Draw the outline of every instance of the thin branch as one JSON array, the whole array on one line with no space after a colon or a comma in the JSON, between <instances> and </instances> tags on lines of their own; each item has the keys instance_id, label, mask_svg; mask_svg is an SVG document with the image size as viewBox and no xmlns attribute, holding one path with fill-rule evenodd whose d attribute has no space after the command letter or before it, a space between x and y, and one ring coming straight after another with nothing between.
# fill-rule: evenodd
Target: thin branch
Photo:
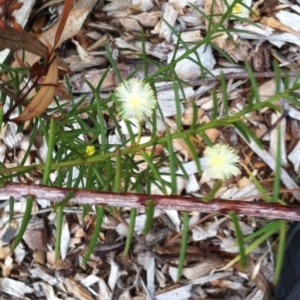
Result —
<instances>
[{"instance_id":1,"label":"thin branch","mask_svg":"<svg viewBox=\"0 0 300 300\"><path fill-rule=\"evenodd\" d=\"M74 196L69 203L76 204L105 205L115 207L141 208L146 206L147 200L151 199L155 202L156 208L165 210L174 209L180 211L199 211L205 213L218 213L225 214L234 210L237 214L270 219L280 219L300 221L300 208L297 206L287 206L274 203L269 203L247 202L239 200L232 200L214 199L213 201L206 203L197 198L177 196L163 196L142 194L130 193L116 193L95 191L79 189L50 187L39 185L30 185L15 183L6 183L0 190L0 199L6 199L10 196L21 199L31 196L37 199L41 199L48 200L52 202L58 202L65 198L69 191L74 191Z\"/></svg>"}]
</instances>

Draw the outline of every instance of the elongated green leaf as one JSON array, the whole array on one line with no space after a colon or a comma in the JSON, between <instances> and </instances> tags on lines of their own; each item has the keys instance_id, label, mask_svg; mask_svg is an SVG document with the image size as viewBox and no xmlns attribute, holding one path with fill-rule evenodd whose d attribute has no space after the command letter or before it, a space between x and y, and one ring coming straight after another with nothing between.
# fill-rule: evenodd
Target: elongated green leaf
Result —
<instances>
[{"instance_id":1,"label":"elongated green leaf","mask_svg":"<svg viewBox=\"0 0 300 300\"><path fill-rule=\"evenodd\" d=\"M66 196L63 200L59 202L54 205L54 210L55 212L57 208L61 206L63 207L67 205L67 204L74 196L74 191L68 191Z\"/></svg>"},{"instance_id":2,"label":"elongated green leaf","mask_svg":"<svg viewBox=\"0 0 300 300\"><path fill-rule=\"evenodd\" d=\"M194 129L196 128L198 121L198 109L197 105L193 102L192 103L193 114L192 119L191 128Z\"/></svg>"},{"instance_id":3,"label":"elongated green leaf","mask_svg":"<svg viewBox=\"0 0 300 300\"><path fill-rule=\"evenodd\" d=\"M53 157L53 153L55 142L55 132L56 124L54 118L52 118L50 122L50 128L48 144L48 149L45 167L43 174L42 184L46 184L49 178L49 176L51 172L51 166Z\"/></svg>"},{"instance_id":4,"label":"elongated green leaf","mask_svg":"<svg viewBox=\"0 0 300 300\"><path fill-rule=\"evenodd\" d=\"M205 142L207 146L212 147L213 147L213 144L205 132L206 131L202 131L200 132L199 133L201 137L202 137Z\"/></svg>"},{"instance_id":5,"label":"elongated green leaf","mask_svg":"<svg viewBox=\"0 0 300 300\"><path fill-rule=\"evenodd\" d=\"M220 77L221 79L221 84L222 94L224 109L224 115L227 116L228 116L229 112L229 103L227 87L226 81L223 73L222 72Z\"/></svg>"},{"instance_id":6,"label":"elongated green leaf","mask_svg":"<svg viewBox=\"0 0 300 300\"><path fill-rule=\"evenodd\" d=\"M207 195L203 197L202 201L206 202L210 202L215 196L215 195L222 186L222 182L221 180L217 180L213 187L212 188Z\"/></svg>"},{"instance_id":7,"label":"elongated green leaf","mask_svg":"<svg viewBox=\"0 0 300 300\"><path fill-rule=\"evenodd\" d=\"M273 61L273 66L275 75L276 89L276 93L277 93L281 92L282 78L281 80L280 71L281 73L280 67L279 67L277 62L275 61ZM288 88L289 86L290 85L286 85L285 88Z\"/></svg>"},{"instance_id":8,"label":"elongated green leaf","mask_svg":"<svg viewBox=\"0 0 300 300\"><path fill-rule=\"evenodd\" d=\"M154 215L154 208L155 210L154 201L152 200L147 200L146 203L147 206L146 207L145 214L146 212L146 220L145 227L143 232L144 234L148 234L152 227Z\"/></svg>"},{"instance_id":9,"label":"elongated green leaf","mask_svg":"<svg viewBox=\"0 0 300 300\"><path fill-rule=\"evenodd\" d=\"M33 127L32 131L30 135L30 138L27 150L25 151L24 156L20 164L20 165L24 165L26 161L27 160L29 155L32 150L32 148L36 139L38 131L38 125L41 124L39 118L38 118L33 121ZM40 126L43 128L43 125ZM48 137L48 132L47 135Z\"/></svg>"},{"instance_id":10,"label":"elongated green leaf","mask_svg":"<svg viewBox=\"0 0 300 300\"><path fill-rule=\"evenodd\" d=\"M125 124L129 134L131 144L135 145L134 144L136 143L135 134L133 133L132 126L136 126L133 124L131 124L133 123L127 120L124 120Z\"/></svg>"},{"instance_id":11,"label":"elongated green leaf","mask_svg":"<svg viewBox=\"0 0 300 300\"><path fill-rule=\"evenodd\" d=\"M281 271L283 263L285 249L285 245L287 228L287 221L280 220L279 222L280 222L279 241L277 251L276 264L274 280L274 283L277 284Z\"/></svg>"},{"instance_id":12,"label":"elongated green leaf","mask_svg":"<svg viewBox=\"0 0 300 300\"><path fill-rule=\"evenodd\" d=\"M55 243L55 261L59 259L61 243L62 228L63 220L63 210L66 204L71 200L74 195L74 193L73 191L69 191L66 196L63 200L55 204L54 209L55 212L56 210L56 224Z\"/></svg>"},{"instance_id":13,"label":"elongated green leaf","mask_svg":"<svg viewBox=\"0 0 300 300\"><path fill-rule=\"evenodd\" d=\"M186 212L184 212L183 215L183 224L182 237L180 251L179 261L177 277L177 282L181 278L185 260L187 248L188 241L189 223L189 214Z\"/></svg>"},{"instance_id":14,"label":"elongated green leaf","mask_svg":"<svg viewBox=\"0 0 300 300\"><path fill-rule=\"evenodd\" d=\"M107 68L100 80L100 81L95 89L92 84L89 82L87 82L90 88L93 93L93 96L95 99L97 110L97 117L99 121L99 127L101 134L100 133L101 141L101 150L104 154L107 143L107 138L106 129L103 111L104 110L102 106L103 106L102 100L100 98L99 94L99 90L105 78L109 71L109 68Z\"/></svg>"},{"instance_id":15,"label":"elongated green leaf","mask_svg":"<svg viewBox=\"0 0 300 300\"><path fill-rule=\"evenodd\" d=\"M87 168L86 181L86 185L85 185L87 189L93 189L94 185L94 166L90 166L92 167Z\"/></svg>"},{"instance_id":16,"label":"elongated green leaf","mask_svg":"<svg viewBox=\"0 0 300 300\"><path fill-rule=\"evenodd\" d=\"M9 199L9 221L7 222L11 223L13 219L14 209L14 197L10 196Z\"/></svg>"},{"instance_id":17,"label":"elongated green leaf","mask_svg":"<svg viewBox=\"0 0 300 300\"><path fill-rule=\"evenodd\" d=\"M115 174L113 190L115 192L119 192L121 187L121 179L122 169L121 160L121 156L122 155L118 154L118 146L116 149L118 155L116 157Z\"/></svg>"},{"instance_id":18,"label":"elongated green leaf","mask_svg":"<svg viewBox=\"0 0 300 300\"><path fill-rule=\"evenodd\" d=\"M199 158L199 156L196 150L194 145L193 144L190 140L189 138L183 138L190 151L196 165L199 176L202 172L202 170Z\"/></svg>"},{"instance_id":19,"label":"elongated green leaf","mask_svg":"<svg viewBox=\"0 0 300 300\"><path fill-rule=\"evenodd\" d=\"M182 117L181 104L178 89L179 89L178 85L176 81L174 81L173 84L174 90L174 94L176 109L176 118L177 130L181 130L182 126Z\"/></svg>"},{"instance_id":20,"label":"elongated green leaf","mask_svg":"<svg viewBox=\"0 0 300 300\"><path fill-rule=\"evenodd\" d=\"M280 125L278 126L277 127L278 130L277 139L276 159L275 174L273 186L273 200L274 202L278 201L279 197L280 189L281 171L281 129Z\"/></svg>"},{"instance_id":21,"label":"elongated green leaf","mask_svg":"<svg viewBox=\"0 0 300 300\"><path fill-rule=\"evenodd\" d=\"M275 270L274 283L277 284L279 279L283 263L285 250L286 235L287 229L287 222L282 220L279 220L280 224L279 241L277 252L276 261L276 266Z\"/></svg>"},{"instance_id":22,"label":"elongated green leaf","mask_svg":"<svg viewBox=\"0 0 300 300\"><path fill-rule=\"evenodd\" d=\"M103 188L107 186L108 185L109 185L111 184L106 182L103 173L102 175L102 171L101 173L98 168L95 167L93 170L96 177L99 183Z\"/></svg>"},{"instance_id":23,"label":"elongated green leaf","mask_svg":"<svg viewBox=\"0 0 300 300\"><path fill-rule=\"evenodd\" d=\"M245 246L245 242L243 236L242 231L239 224L238 218L235 212L230 212L229 214L233 222L234 228L235 228L235 232L239 248L240 254L240 261L242 269L245 270L246 268L246 259Z\"/></svg>"},{"instance_id":24,"label":"elongated green leaf","mask_svg":"<svg viewBox=\"0 0 300 300\"><path fill-rule=\"evenodd\" d=\"M19 243L20 243L25 232L30 219L32 207L33 205L33 198L30 196L26 198L26 206L20 229L12 245L12 250L15 250Z\"/></svg>"},{"instance_id":25,"label":"elongated green leaf","mask_svg":"<svg viewBox=\"0 0 300 300\"><path fill-rule=\"evenodd\" d=\"M263 194L267 192L266 190L257 179L248 168L249 167L245 166L244 167L247 173L255 185L255 186L261 194ZM270 202L272 201L272 197L268 195L264 196L261 196L261 198L268 202Z\"/></svg>"},{"instance_id":26,"label":"elongated green leaf","mask_svg":"<svg viewBox=\"0 0 300 300\"><path fill-rule=\"evenodd\" d=\"M133 236L134 232L135 222L136 221L137 209L134 208L130 210L130 219L127 236L124 252L124 256L127 256L129 252L132 241Z\"/></svg>"},{"instance_id":27,"label":"elongated green leaf","mask_svg":"<svg viewBox=\"0 0 300 300\"><path fill-rule=\"evenodd\" d=\"M255 238L260 236L270 231L273 232L275 232L279 230L280 228L280 222L278 219L267 224L263 227L259 229L253 233L245 237L244 238L244 242L246 242L250 241Z\"/></svg>"},{"instance_id":28,"label":"elongated green leaf","mask_svg":"<svg viewBox=\"0 0 300 300\"><path fill-rule=\"evenodd\" d=\"M157 169L154 165L152 161L151 161L149 156L143 151L142 150L141 155L143 156L143 160L144 158L145 162L147 162L149 167L153 173L154 176L157 181L161 184L161 188L164 194L167 194L165 186L160 174Z\"/></svg>"},{"instance_id":29,"label":"elongated green leaf","mask_svg":"<svg viewBox=\"0 0 300 300\"><path fill-rule=\"evenodd\" d=\"M261 102L260 101L260 97L259 90L256 79L253 72L252 68L250 67L248 63L245 63L245 67L247 72L248 73L251 84L251 90L253 93L255 97L255 103Z\"/></svg>"},{"instance_id":30,"label":"elongated green leaf","mask_svg":"<svg viewBox=\"0 0 300 300\"><path fill-rule=\"evenodd\" d=\"M55 261L57 261L58 260L60 255L61 239L62 232L63 216L63 205L59 205L56 210L56 223L55 242Z\"/></svg>"},{"instance_id":31,"label":"elongated green leaf","mask_svg":"<svg viewBox=\"0 0 300 300\"><path fill-rule=\"evenodd\" d=\"M269 227L268 231L266 231L252 243L248 246L247 246L245 250L245 254L247 255L252 251L257 248L260 244L266 241L267 239L278 231L278 227L274 226L270 227ZM238 255L232 260L223 268L221 269L226 269L230 267L236 263L241 259L241 255ZM246 240L245 238L244 241ZM274 223L273 225L275 225ZM279 223L278 224L279 226Z\"/></svg>"},{"instance_id":32,"label":"elongated green leaf","mask_svg":"<svg viewBox=\"0 0 300 300\"><path fill-rule=\"evenodd\" d=\"M117 77L120 85L121 81L122 83L122 78L118 68L114 59L113 58L111 53L107 45L105 43L105 48L107 56L107 57L109 60L111 64L115 74Z\"/></svg>"},{"instance_id":33,"label":"elongated green leaf","mask_svg":"<svg viewBox=\"0 0 300 300\"><path fill-rule=\"evenodd\" d=\"M177 190L177 180L175 166L175 154L173 149L173 145L171 135L169 128L168 127L166 132L167 140L167 147L169 154L169 164L170 170L171 182L172 194L176 194Z\"/></svg>"},{"instance_id":34,"label":"elongated green leaf","mask_svg":"<svg viewBox=\"0 0 300 300\"><path fill-rule=\"evenodd\" d=\"M83 205L83 210L82 217L83 219L88 216L88 215L91 210L91 205L87 204Z\"/></svg>"},{"instance_id":35,"label":"elongated green leaf","mask_svg":"<svg viewBox=\"0 0 300 300\"><path fill-rule=\"evenodd\" d=\"M152 118L153 119L148 121L150 122L152 126L152 130L151 139L152 140L156 139L157 129L157 115L158 114L154 113Z\"/></svg>"},{"instance_id":36,"label":"elongated green leaf","mask_svg":"<svg viewBox=\"0 0 300 300\"><path fill-rule=\"evenodd\" d=\"M215 89L213 89L212 92L213 106L212 119L215 120L217 119L218 115L218 101L217 94Z\"/></svg>"},{"instance_id":37,"label":"elongated green leaf","mask_svg":"<svg viewBox=\"0 0 300 300\"><path fill-rule=\"evenodd\" d=\"M82 265L85 265L87 262L96 245L99 235L101 229L104 216L104 207L102 206L97 206L95 207L96 213L96 222L90 242L84 257L82 263Z\"/></svg>"},{"instance_id":38,"label":"elongated green leaf","mask_svg":"<svg viewBox=\"0 0 300 300\"><path fill-rule=\"evenodd\" d=\"M238 129L248 142L250 142L251 138L262 150L263 148L263 146L261 142L253 132L242 122L239 121L232 124Z\"/></svg>"}]
</instances>

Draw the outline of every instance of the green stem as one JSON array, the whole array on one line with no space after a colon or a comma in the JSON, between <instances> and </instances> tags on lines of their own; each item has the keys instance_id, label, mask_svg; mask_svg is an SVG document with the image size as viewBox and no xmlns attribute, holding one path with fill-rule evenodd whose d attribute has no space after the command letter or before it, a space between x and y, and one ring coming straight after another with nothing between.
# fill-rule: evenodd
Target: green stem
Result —
<instances>
[{"instance_id":1,"label":"green stem","mask_svg":"<svg viewBox=\"0 0 300 300\"><path fill-rule=\"evenodd\" d=\"M145 148L151 146L155 144L163 144L167 142L168 137L161 137L159 138L155 137L148 142L138 145L133 145L120 150L116 152L111 152L103 153L90 157L83 159L81 158L69 161L51 164L51 170L58 170L61 168L70 167L93 163L98 162L121 155L134 154L141 151ZM193 135L198 134L203 131L210 128L224 126L229 126L236 122L241 121L241 118L235 118L234 116L228 117L224 120L215 120L208 123L199 125L196 129L191 128L183 132L181 131L177 131L171 135L172 140L177 139L183 138L188 135ZM12 168L7 168L0 169L0 175L16 173L25 173L31 171L38 171L45 170L45 164L39 164L41 165L24 166L20 166Z\"/></svg>"},{"instance_id":2,"label":"green stem","mask_svg":"<svg viewBox=\"0 0 300 300\"><path fill-rule=\"evenodd\" d=\"M142 121L139 120L138 123L138 133L136 143L136 145L139 145L140 143L142 132Z\"/></svg>"}]
</instances>

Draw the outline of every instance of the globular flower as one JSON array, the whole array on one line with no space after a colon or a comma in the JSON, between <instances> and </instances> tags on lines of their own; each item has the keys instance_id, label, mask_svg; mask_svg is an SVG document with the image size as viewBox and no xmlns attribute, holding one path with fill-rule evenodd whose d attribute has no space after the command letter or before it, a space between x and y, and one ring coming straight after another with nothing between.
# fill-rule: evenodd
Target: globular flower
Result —
<instances>
[{"instance_id":1,"label":"globular flower","mask_svg":"<svg viewBox=\"0 0 300 300\"><path fill-rule=\"evenodd\" d=\"M156 106L157 102L154 92L150 85L151 84L146 83L141 80L133 78L122 82L116 89L114 94L116 98L120 105L120 113L126 121L131 118L135 118L139 121L145 120L144 119L152 116L153 111Z\"/></svg>"},{"instance_id":2,"label":"globular flower","mask_svg":"<svg viewBox=\"0 0 300 300\"><path fill-rule=\"evenodd\" d=\"M212 147L207 147L204 152L204 163L207 168L208 176L213 179L222 179L222 180L230 178L233 175L237 175L241 172L237 166L240 159L238 155L236 150L228 145L224 144L217 144Z\"/></svg>"},{"instance_id":3,"label":"globular flower","mask_svg":"<svg viewBox=\"0 0 300 300\"><path fill-rule=\"evenodd\" d=\"M253 0L241 0L240 3L235 3L235 4L232 10L233 16L238 16L244 18L248 18L250 13L250 9L252 1ZM234 0L229 0L228 3L229 7L230 6L233 4Z\"/></svg>"},{"instance_id":4,"label":"globular flower","mask_svg":"<svg viewBox=\"0 0 300 300\"><path fill-rule=\"evenodd\" d=\"M85 154L86 152L87 156L91 156L94 155L95 151L95 147L93 146L87 146L85 150Z\"/></svg>"}]
</instances>

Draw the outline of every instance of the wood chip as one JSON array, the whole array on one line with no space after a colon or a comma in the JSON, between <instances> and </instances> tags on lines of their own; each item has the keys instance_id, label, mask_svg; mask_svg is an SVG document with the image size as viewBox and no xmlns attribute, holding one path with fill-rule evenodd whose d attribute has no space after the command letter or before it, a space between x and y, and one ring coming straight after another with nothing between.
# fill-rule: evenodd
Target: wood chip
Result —
<instances>
[{"instance_id":1,"label":"wood chip","mask_svg":"<svg viewBox=\"0 0 300 300\"><path fill-rule=\"evenodd\" d=\"M72 295L73 295L80 300L94 300L94 299L88 290L83 287L80 283L70 278L65 278L63 282L68 292Z\"/></svg>"},{"instance_id":2,"label":"wood chip","mask_svg":"<svg viewBox=\"0 0 300 300\"><path fill-rule=\"evenodd\" d=\"M23 299L29 299L27 300L31 299L24 296L27 294L29 294L33 293L34 290L31 288L25 285L23 282L15 280L8 278L0 278L0 283L1 291L9 295L19 297L26 297Z\"/></svg>"},{"instance_id":3,"label":"wood chip","mask_svg":"<svg viewBox=\"0 0 300 300\"><path fill-rule=\"evenodd\" d=\"M33 216L30 220L30 221L24 234L23 238L26 243L30 249L34 250L32 251L39 250L45 250L46 248L48 236L46 227L45 226L45 220L39 218L35 216Z\"/></svg>"}]
</instances>

